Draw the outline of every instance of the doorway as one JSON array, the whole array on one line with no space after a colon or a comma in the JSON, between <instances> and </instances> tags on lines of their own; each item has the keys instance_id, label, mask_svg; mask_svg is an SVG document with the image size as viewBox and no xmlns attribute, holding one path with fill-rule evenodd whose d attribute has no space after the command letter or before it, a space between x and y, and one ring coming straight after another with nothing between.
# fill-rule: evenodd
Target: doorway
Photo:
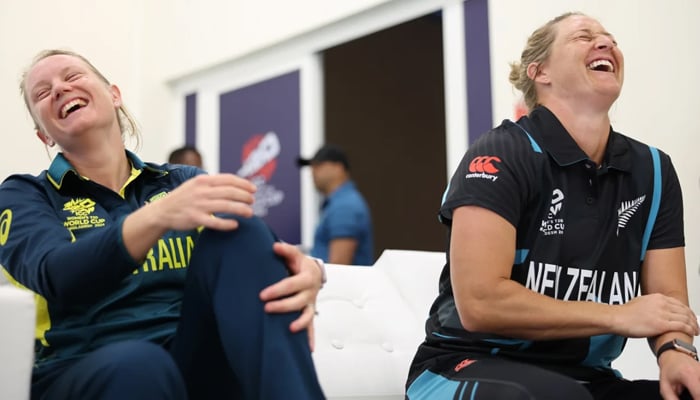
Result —
<instances>
[{"instance_id":1,"label":"doorway","mask_svg":"<svg viewBox=\"0 0 700 400\"><path fill-rule=\"evenodd\" d=\"M350 160L352 177L370 206L374 226L375 246L375 259L385 249L401 249L445 251L447 230L436 220L442 194L445 189L446 145L442 30L442 17L440 12L424 16L325 50L323 54L325 110L325 142L336 144L345 149Z\"/></svg>"}]
</instances>

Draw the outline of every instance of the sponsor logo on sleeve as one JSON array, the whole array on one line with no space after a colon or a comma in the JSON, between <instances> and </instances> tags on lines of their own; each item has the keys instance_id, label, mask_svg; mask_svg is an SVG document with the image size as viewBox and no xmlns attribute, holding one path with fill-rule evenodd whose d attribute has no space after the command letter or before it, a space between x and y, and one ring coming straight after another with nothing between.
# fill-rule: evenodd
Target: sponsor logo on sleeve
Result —
<instances>
[{"instance_id":1,"label":"sponsor logo on sleeve","mask_svg":"<svg viewBox=\"0 0 700 400\"><path fill-rule=\"evenodd\" d=\"M498 178L496 175L499 171L497 164L501 163L501 159L496 156L478 156L473 158L468 167L469 173L465 175L465 179L472 179L476 178L483 179L487 179L495 182Z\"/></svg>"},{"instance_id":2,"label":"sponsor logo on sleeve","mask_svg":"<svg viewBox=\"0 0 700 400\"><path fill-rule=\"evenodd\" d=\"M7 241L9 235L10 227L12 219L12 213L10 209L5 209L0 215L0 245L5 245Z\"/></svg>"}]
</instances>

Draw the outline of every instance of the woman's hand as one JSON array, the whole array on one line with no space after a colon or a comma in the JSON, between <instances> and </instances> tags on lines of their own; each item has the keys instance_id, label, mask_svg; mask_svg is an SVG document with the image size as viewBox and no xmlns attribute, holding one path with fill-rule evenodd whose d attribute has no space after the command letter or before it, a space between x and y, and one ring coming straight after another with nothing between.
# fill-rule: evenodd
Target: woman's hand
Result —
<instances>
[{"instance_id":1,"label":"woman's hand","mask_svg":"<svg viewBox=\"0 0 700 400\"><path fill-rule=\"evenodd\" d=\"M221 230L231 230L237 227L237 222L233 219L215 217L213 214L230 214L248 217L253 216L252 204L254 200L255 185L245 179L232 174L217 174L213 175L198 175L186 181L162 199L152 204L158 206L162 220L166 224L168 229L181 230L193 229L201 226L212 229Z\"/></svg>"},{"instance_id":2,"label":"woman's hand","mask_svg":"<svg viewBox=\"0 0 700 400\"><path fill-rule=\"evenodd\" d=\"M217 174L215 175L198 175L186 181L163 197L140 208L125 218L122 229L122 233L125 247L134 260L143 260L149 250L167 230L190 230L201 226L218 230L232 230L238 228L238 223L235 219L216 217L214 213L231 214L247 217L253 216L252 205L256 186L249 181L232 174Z\"/></svg>"},{"instance_id":3,"label":"woman's hand","mask_svg":"<svg viewBox=\"0 0 700 400\"><path fill-rule=\"evenodd\" d=\"M693 399L700 399L700 364L694 359L687 355L674 350L669 350L661 354L658 360L660 369L660 390L662 397L666 400L677 400L684 389L687 389Z\"/></svg>"},{"instance_id":4,"label":"woman's hand","mask_svg":"<svg viewBox=\"0 0 700 400\"><path fill-rule=\"evenodd\" d=\"M312 352L314 348L313 327L313 320L317 295L322 285L322 273L315 260L305 255L295 246L284 243L276 242L273 246L274 252L285 260L286 264L292 275L264 289L260 294L261 300L265 302L265 311L271 313L281 313L297 311L301 311L301 316L290 324L291 332L297 332L307 328L309 333L309 342Z\"/></svg>"},{"instance_id":5,"label":"woman's hand","mask_svg":"<svg viewBox=\"0 0 700 400\"><path fill-rule=\"evenodd\" d=\"M613 325L616 333L628 337L653 337L668 332L682 332L692 337L698 335L700 331L696 314L687 306L675 298L658 293L638 296L621 306L620 310L625 312L619 313Z\"/></svg>"}]
</instances>

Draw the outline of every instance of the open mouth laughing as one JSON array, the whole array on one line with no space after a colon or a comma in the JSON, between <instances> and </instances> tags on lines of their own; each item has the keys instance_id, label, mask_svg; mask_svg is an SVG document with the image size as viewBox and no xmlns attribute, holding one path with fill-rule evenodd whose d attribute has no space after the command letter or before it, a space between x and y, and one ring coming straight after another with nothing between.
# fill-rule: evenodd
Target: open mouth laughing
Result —
<instances>
[{"instance_id":1,"label":"open mouth laughing","mask_svg":"<svg viewBox=\"0 0 700 400\"><path fill-rule=\"evenodd\" d=\"M60 110L60 118L65 119L69 115L87 105L87 101L77 98L70 101L63 106Z\"/></svg>"},{"instance_id":2,"label":"open mouth laughing","mask_svg":"<svg viewBox=\"0 0 700 400\"><path fill-rule=\"evenodd\" d=\"M597 59L599 60L595 60L587 65L587 68L591 70L605 72L614 72L614 66L611 61L604 59Z\"/></svg>"}]
</instances>

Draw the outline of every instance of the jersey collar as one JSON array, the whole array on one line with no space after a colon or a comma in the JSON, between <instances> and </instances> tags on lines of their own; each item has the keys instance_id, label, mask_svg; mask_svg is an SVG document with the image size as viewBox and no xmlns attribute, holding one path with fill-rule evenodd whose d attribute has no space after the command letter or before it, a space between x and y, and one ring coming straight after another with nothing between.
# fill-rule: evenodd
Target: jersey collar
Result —
<instances>
[{"instance_id":1,"label":"jersey collar","mask_svg":"<svg viewBox=\"0 0 700 400\"><path fill-rule=\"evenodd\" d=\"M61 188L68 173L72 173L76 178L80 178L79 174L63 155L63 153L58 153L50 165L47 174L48 179L57 190ZM144 163L138 156L128 150L125 150L128 158L130 161L132 166L132 170L147 171L160 175L167 175L168 171L157 167L151 164Z\"/></svg>"},{"instance_id":2,"label":"jersey collar","mask_svg":"<svg viewBox=\"0 0 700 400\"><path fill-rule=\"evenodd\" d=\"M566 166L573 164L590 159L579 147L557 118L550 110L543 106L539 106L530 113L530 120L541 135L543 142L543 146L559 165ZM604 158L604 167L608 168L612 168L624 171L629 171L631 167L630 154L630 145L624 136L614 131L611 126Z\"/></svg>"}]
</instances>

